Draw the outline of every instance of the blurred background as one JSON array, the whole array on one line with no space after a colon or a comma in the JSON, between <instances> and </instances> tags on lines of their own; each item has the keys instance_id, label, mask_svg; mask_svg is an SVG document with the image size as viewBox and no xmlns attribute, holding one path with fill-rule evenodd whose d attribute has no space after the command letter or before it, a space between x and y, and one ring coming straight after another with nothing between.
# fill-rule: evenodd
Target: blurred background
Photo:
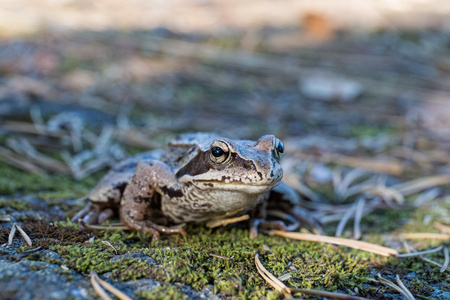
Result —
<instances>
[{"instance_id":1,"label":"blurred background","mask_svg":"<svg viewBox=\"0 0 450 300\"><path fill-rule=\"evenodd\" d=\"M450 106L449 100L450 84L450 3L430 0L307 1L297 0L265 1L177 0L171 1L143 0L125 1L45 0L41 1L3 0L0 10L0 123L2 136L1 159L28 171L72 173L78 179L126 156L128 151L135 152L162 146L178 132L215 131L228 137L256 139L263 134L275 134L286 142L288 153L305 158L363 168L398 175L407 171L444 172L450 162L448 137ZM87 164L103 157L102 163ZM362 163L354 157L365 158Z\"/></svg>"},{"instance_id":2,"label":"blurred background","mask_svg":"<svg viewBox=\"0 0 450 300\"><path fill-rule=\"evenodd\" d=\"M261 253L268 268L278 270L276 276L290 273L289 286L314 287L377 299L401 299L373 280L378 272L394 281L397 273L416 296L425 299L449 299L448 269L448 245L432 255L439 267L413 259L385 260L321 245L315 250L306 243L282 243L274 237L263 235L256 242L242 237L242 231L215 230L205 234L201 226L188 226L189 240L183 244L177 236L162 238L157 248L144 237L129 237L127 232L113 239L104 232L79 231L76 225L68 221L83 205L82 200L108 169L127 156L164 146L180 132L214 131L230 138L257 139L264 134L274 134L284 142L286 151L283 160L284 180L304 196L298 205L322 223L326 234L360 239L398 249L408 245L401 233L442 231L450 221L450 1L434 0L245 0L95 0L0 0L0 209L1 221L11 221L0 226L1 261L17 268L24 260L42 260L40 252L52 249L51 266L35 267L47 273L24 272L22 266L14 275L8 270L0 280L0 288L10 299L47 298L55 293L57 299L87 298L87 289L94 295L87 278L80 274L96 269L104 278L120 279L113 283L131 295L136 295L138 288L128 281L141 269L116 268L108 278L102 263L114 254L99 242L104 238L123 250L148 254L159 265L149 268L164 275L136 275L159 280L166 287L177 281L199 290L214 283L213 292L228 298L276 299L253 267L254 253L261 251L263 238L276 255ZM38 248L27 250L19 238L14 238L15 246L6 246L15 219L30 236ZM237 255L234 261L211 259L206 253L226 254L217 245L232 246ZM445 243L434 240L428 243L422 239L410 244L421 251ZM54 269L56 262L72 272L69 279ZM190 248L197 235L201 237L199 248ZM84 255L93 248L96 258ZM211 298L212 291L196 298ZM50 280L49 273L55 273L58 278Z\"/></svg>"}]
</instances>

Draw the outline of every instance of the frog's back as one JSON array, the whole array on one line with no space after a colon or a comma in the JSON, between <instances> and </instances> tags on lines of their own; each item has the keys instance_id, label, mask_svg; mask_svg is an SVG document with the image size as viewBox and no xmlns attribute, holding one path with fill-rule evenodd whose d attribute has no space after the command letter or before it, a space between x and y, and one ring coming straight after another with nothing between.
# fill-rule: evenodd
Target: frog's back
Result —
<instances>
[{"instance_id":1,"label":"frog's back","mask_svg":"<svg viewBox=\"0 0 450 300\"><path fill-rule=\"evenodd\" d=\"M203 151L208 150L213 140L221 137L220 135L213 133L187 133L178 135L175 139L169 142L169 147L178 147L188 149L193 146L197 146Z\"/></svg>"}]
</instances>

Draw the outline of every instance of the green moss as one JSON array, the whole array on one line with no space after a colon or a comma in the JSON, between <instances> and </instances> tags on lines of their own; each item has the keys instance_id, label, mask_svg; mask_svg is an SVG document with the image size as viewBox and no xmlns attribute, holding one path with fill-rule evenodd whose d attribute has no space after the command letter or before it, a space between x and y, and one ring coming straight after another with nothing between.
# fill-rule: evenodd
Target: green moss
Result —
<instances>
[{"instance_id":1,"label":"green moss","mask_svg":"<svg viewBox=\"0 0 450 300\"><path fill-rule=\"evenodd\" d=\"M0 199L0 208L5 208L7 213L11 213L12 210L16 210L21 211L29 209L30 207L29 203L22 201L18 199Z\"/></svg>"},{"instance_id":2,"label":"green moss","mask_svg":"<svg viewBox=\"0 0 450 300\"><path fill-rule=\"evenodd\" d=\"M199 291L212 284L214 292L226 297L249 299L280 299L280 294L267 284L256 270L254 261L256 253L260 254L261 261L266 268L277 277L286 274L292 275L285 283L291 287L320 289L330 291L339 291L358 290L360 295L370 297L380 297L386 289L371 282L370 277L379 272L384 276L391 274L399 274L402 278L411 272L417 274L414 280L404 282L420 295L426 297L432 292L431 283L445 280L443 274L437 269L418 259L400 259L380 257L371 253L317 243L297 241L260 234L257 239L250 239L248 230L239 227L212 229L194 225L187 226L188 237L181 237L177 235L163 236L156 242L151 242L151 237L138 232L116 231L101 231L93 233L86 230L79 230L71 223L64 221L53 224L39 223L22 224L24 228L41 247L47 248L60 254L61 260L50 259L35 253L29 255L26 259L46 261L53 263L66 265L69 269L86 274L93 270L100 274L110 271L113 280L124 281L148 278L161 282L161 288L153 291L139 292L136 297L144 299L166 295L167 299L183 299L183 295L178 289L165 283L181 282ZM151 257L157 262L153 264L147 261L134 258L128 258L113 262L110 258L127 253L141 253ZM109 241L115 249L103 244L102 241ZM272 251L263 251L263 245L270 247ZM219 255L230 259L214 257L209 254ZM30 247L24 246L20 253ZM439 260L438 253L433 258ZM93 236L95 241L88 242Z\"/></svg>"},{"instance_id":3,"label":"green moss","mask_svg":"<svg viewBox=\"0 0 450 300\"><path fill-rule=\"evenodd\" d=\"M149 291L141 291L136 293L137 299L159 299L163 300L182 299L187 299L187 296L180 292L176 287L172 286L162 286Z\"/></svg>"},{"instance_id":4,"label":"green moss","mask_svg":"<svg viewBox=\"0 0 450 300\"><path fill-rule=\"evenodd\" d=\"M66 199L70 198L75 199L79 198L87 194L90 190L97 182L102 174L97 174L89 177L77 182L69 175L57 175L51 174L37 175L24 172L6 164L0 163L0 174L3 174L0 178L0 195L12 195L16 193L19 193L23 195L31 195L54 203L56 199L60 203L61 199Z\"/></svg>"},{"instance_id":5,"label":"green moss","mask_svg":"<svg viewBox=\"0 0 450 300\"><path fill-rule=\"evenodd\" d=\"M82 273L88 274L91 270L95 270L98 273L103 273L119 267L119 264L108 261L114 255L109 251L105 251L102 244L97 242L80 245L67 245L63 246L59 245L50 246L49 249L56 252L62 256L60 257L67 259L65 263L68 267Z\"/></svg>"},{"instance_id":6,"label":"green moss","mask_svg":"<svg viewBox=\"0 0 450 300\"><path fill-rule=\"evenodd\" d=\"M418 259L403 259L387 258L360 251L317 243L303 242L260 234L257 239L250 239L246 226L210 229L197 225L187 225L188 238L177 235L163 236L155 243L150 236L138 232L120 231L99 231L79 230L77 225L67 220L50 223L30 218L21 223L22 228L27 232L34 242L33 246L58 252L62 259L52 259L37 253L28 254L27 259L65 265L71 270L86 274L93 270L100 275L109 271L113 280L124 281L148 278L160 281L162 287L152 291L139 292L136 296L140 299L159 298L184 299L182 292L171 284L178 282L188 285L197 290L203 289L208 285L213 285L213 291L224 297L246 299L278 299L282 296L265 282L255 268L255 254L259 253L262 264L277 277L286 274L292 275L285 283L290 287L309 288L343 292L358 290L360 295L372 298L381 297L388 289L375 284L369 279L379 272L384 276L399 274L403 278L412 272L416 275L413 280L404 280L405 284L420 297L430 297L435 283L449 284L439 270ZM74 183L71 177L47 175L42 179L35 175L25 174L2 164L0 169L11 175L0 184L3 188L9 184L13 186L12 190L45 198L48 202L63 205L65 197L72 198L84 195L95 182L96 178ZM430 215L439 221L440 208L418 210L378 210L363 218L362 225L365 240L385 245L389 233L433 230L432 225L423 223L425 216ZM155 264L135 258L129 258L114 262L112 257L128 253L141 253L155 259ZM0 200L0 205L12 207L18 210L29 209L28 204L22 201L13 202ZM424 250L440 242L422 242L414 246L419 250ZM9 229L0 228L0 243L6 243ZM336 224L326 226L327 233L334 233ZM29 246L23 246L15 251L19 253L29 250ZM439 254L432 254L430 258L440 260ZM102 243L102 241L109 241L115 249ZM270 247L272 251L263 251L263 245ZM230 259L214 257L209 254L222 256ZM68 275L61 268L60 275ZM5 183L9 178L13 181Z\"/></svg>"}]
</instances>

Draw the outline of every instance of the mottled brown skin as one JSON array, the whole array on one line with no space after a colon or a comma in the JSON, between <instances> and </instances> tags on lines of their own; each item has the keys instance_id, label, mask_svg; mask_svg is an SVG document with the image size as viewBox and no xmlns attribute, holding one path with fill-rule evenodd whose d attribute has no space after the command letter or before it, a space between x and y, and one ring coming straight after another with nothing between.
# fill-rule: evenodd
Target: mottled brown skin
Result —
<instances>
[{"instance_id":1,"label":"mottled brown skin","mask_svg":"<svg viewBox=\"0 0 450 300\"><path fill-rule=\"evenodd\" d=\"M312 222L294 205L298 202L298 195L286 184L280 183L283 173L279 161L283 151L281 142L271 135L262 136L258 141L232 140L212 134L198 133L181 135L170 143L168 149L163 153L155 151L141 154L120 163L104 177L88 196L90 203L71 220L76 221L81 218L87 224L100 223L119 212L121 220L127 227L152 234L154 239L158 238L160 233L167 234L175 233L186 234L180 227L165 227L169 224L179 224L189 222L198 223L244 213L251 213L251 236L257 236L257 227L285 229L284 223L279 221L265 221L267 207L281 212L291 220Z\"/></svg>"}]
</instances>

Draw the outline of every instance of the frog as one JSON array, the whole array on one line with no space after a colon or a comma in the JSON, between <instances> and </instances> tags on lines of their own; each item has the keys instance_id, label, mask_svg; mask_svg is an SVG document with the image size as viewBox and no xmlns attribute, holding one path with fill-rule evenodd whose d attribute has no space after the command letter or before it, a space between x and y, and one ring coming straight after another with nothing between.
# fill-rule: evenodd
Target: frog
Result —
<instances>
[{"instance_id":1,"label":"frog","mask_svg":"<svg viewBox=\"0 0 450 300\"><path fill-rule=\"evenodd\" d=\"M88 195L88 204L72 218L73 222L81 221L82 224L100 224L113 217L119 215L122 223L129 229L149 233L155 241L163 234L175 234L187 235L182 225L188 223L203 223L213 220L218 220L237 215L249 214L250 236L255 238L258 234L258 228L267 228L287 230L300 223L310 224L316 228L320 226L298 207L299 197L295 190L282 181L283 173L280 160L284 152L284 144L273 135L264 135L256 141L230 139L214 133L186 133L178 136L170 142L165 150L155 150L138 154L119 163L102 178L97 185ZM268 220L267 216L271 209L292 223L289 228L283 220Z\"/></svg>"}]
</instances>

